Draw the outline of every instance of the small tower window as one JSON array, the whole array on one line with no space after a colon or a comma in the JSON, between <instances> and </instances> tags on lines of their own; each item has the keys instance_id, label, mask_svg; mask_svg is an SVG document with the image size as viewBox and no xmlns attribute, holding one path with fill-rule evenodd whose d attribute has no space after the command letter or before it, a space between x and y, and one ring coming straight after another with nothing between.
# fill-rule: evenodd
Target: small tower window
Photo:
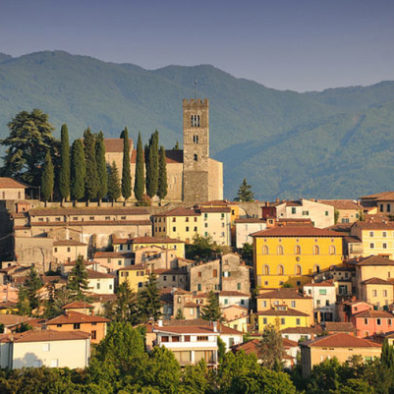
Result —
<instances>
[{"instance_id":1,"label":"small tower window","mask_svg":"<svg viewBox=\"0 0 394 394\"><path fill-rule=\"evenodd\" d=\"M191 115L191 127L200 127L200 116L198 115Z\"/></svg>"},{"instance_id":2,"label":"small tower window","mask_svg":"<svg viewBox=\"0 0 394 394\"><path fill-rule=\"evenodd\" d=\"M198 161L198 155L196 154L194 154L194 161Z\"/></svg>"},{"instance_id":3,"label":"small tower window","mask_svg":"<svg viewBox=\"0 0 394 394\"><path fill-rule=\"evenodd\" d=\"M194 135L193 138L193 143L198 144L199 140L198 135Z\"/></svg>"}]
</instances>

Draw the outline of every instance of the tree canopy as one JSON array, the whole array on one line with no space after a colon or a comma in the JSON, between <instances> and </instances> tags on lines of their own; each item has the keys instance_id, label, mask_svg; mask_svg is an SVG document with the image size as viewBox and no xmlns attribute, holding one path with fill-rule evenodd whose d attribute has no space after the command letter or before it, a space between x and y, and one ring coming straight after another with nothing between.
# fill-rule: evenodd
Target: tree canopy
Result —
<instances>
[{"instance_id":1,"label":"tree canopy","mask_svg":"<svg viewBox=\"0 0 394 394\"><path fill-rule=\"evenodd\" d=\"M248 184L246 178L244 178L239 188L237 193L237 197L234 199L237 201L246 202L250 202L254 200L254 194L253 194L251 185Z\"/></svg>"}]
</instances>

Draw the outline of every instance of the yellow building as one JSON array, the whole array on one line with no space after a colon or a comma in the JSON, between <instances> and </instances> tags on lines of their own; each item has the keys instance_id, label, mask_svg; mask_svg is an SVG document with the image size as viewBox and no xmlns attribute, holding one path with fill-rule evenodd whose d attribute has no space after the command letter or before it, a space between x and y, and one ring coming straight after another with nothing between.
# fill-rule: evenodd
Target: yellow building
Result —
<instances>
[{"instance_id":1,"label":"yellow building","mask_svg":"<svg viewBox=\"0 0 394 394\"><path fill-rule=\"evenodd\" d=\"M265 326L272 325L278 329L279 331L287 328L294 327L308 327L310 324L310 318L308 314L294 309L289 308L285 304L274 306L274 307L257 313L258 319L258 328L259 332L263 332Z\"/></svg>"},{"instance_id":2,"label":"yellow building","mask_svg":"<svg viewBox=\"0 0 394 394\"><path fill-rule=\"evenodd\" d=\"M181 258L185 258L185 243L178 239L174 239L166 237L153 237L146 236L130 239L124 239L114 238L112 242L113 246L115 252L126 253L130 252L134 252L138 249L147 248L154 246L158 247L162 249L167 249L174 250L176 257Z\"/></svg>"},{"instance_id":3,"label":"yellow building","mask_svg":"<svg viewBox=\"0 0 394 394\"><path fill-rule=\"evenodd\" d=\"M394 223L392 222L384 223L380 222L356 222L351 228L350 235L359 239L361 243L361 246L359 256L366 257L372 255L380 255L394 259Z\"/></svg>"},{"instance_id":4,"label":"yellow building","mask_svg":"<svg viewBox=\"0 0 394 394\"><path fill-rule=\"evenodd\" d=\"M128 282L129 287L132 291L137 292L143 288L149 277L149 273L147 271L145 266L141 265L132 265L125 267L121 268L117 271L118 277L118 282L120 286L123 282Z\"/></svg>"},{"instance_id":5,"label":"yellow building","mask_svg":"<svg viewBox=\"0 0 394 394\"><path fill-rule=\"evenodd\" d=\"M269 290L260 290L260 293L257 297L257 312L263 311L274 308L281 305L285 305L289 308L305 313L309 316L311 323L313 320L313 298L309 296L299 293L297 289L289 288L279 288L281 289Z\"/></svg>"},{"instance_id":6,"label":"yellow building","mask_svg":"<svg viewBox=\"0 0 394 394\"><path fill-rule=\"evenodd\" d=\"M342 234L332 231L305 226L286 226L282 227L275 227L252 234L254 241L254 263L257 286L261 288L278 288L282 286L286 283L296 286L300 286L310 281L310 275L317 273L332 266L340 265L342 262Z\"/></svg>"}]
</instances>

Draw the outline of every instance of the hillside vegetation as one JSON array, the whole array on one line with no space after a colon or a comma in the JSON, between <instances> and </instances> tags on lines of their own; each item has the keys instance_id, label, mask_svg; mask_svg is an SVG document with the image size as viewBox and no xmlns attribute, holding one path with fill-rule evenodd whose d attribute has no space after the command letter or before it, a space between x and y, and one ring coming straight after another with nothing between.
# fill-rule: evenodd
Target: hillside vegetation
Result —
<instances>
[{"instance_id":1,"label":"hillside vegetation","mask_svg":"<svg viewBox=\"0 0 394 394\"><path fill-rule=\"evenodd\" d=\"M151 71L134 65L106 63L90 57L73 55L59 51L45 51L14 58L0 53L0 139L8 134L7 123L18 111L39 108L48 113L59 134L61 123L68 123L71 139L81 136L84 129L89 126L95 131L102 130L106 136L118 136L126 124L134 141L140 130L145 142L155 129L159 129L161 141L169 148L182 139L182 99L194 97L194 80L198 81L197 96L210 98L211 156L224 162L225 196L230 199L235 196L238 186L245 176L252 185L256 198L265 199L292 197L356 197L371 192L393 188L394 173L391 169L394 163L394 82L388 81L371 86L331 89L321 92L300 93L270 89L252 81L236 78L212 66L206 65L191 67L171 66Z\"/></svg>"}]
</instances>

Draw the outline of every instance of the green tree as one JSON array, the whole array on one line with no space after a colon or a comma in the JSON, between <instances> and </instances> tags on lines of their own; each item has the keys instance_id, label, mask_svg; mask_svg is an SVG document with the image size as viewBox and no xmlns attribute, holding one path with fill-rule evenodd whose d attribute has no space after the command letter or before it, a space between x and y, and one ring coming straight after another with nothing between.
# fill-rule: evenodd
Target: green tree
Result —
<instances>
[{"instance_id":1,"label":"green tree","mask_svg":"<svg viewBox=\"0 0 394 394\"><path fill-rule=\"evenodd\" d=\"M241 255L244 260L249 263L252 263L253 259L253 245L252 245L249 243L244 243L244 244L241 250Z\"/></svg>"},{"instance_id":2,"label":"green tree","mask_svg":"<svg viewBox=\"0 0 394 394\"><path fill-rule=\"evenodd\" d=\"M154 274L150 274L147 282L145 286L138 294L137 300L138 304L138 311L142 321L146 321L152 318L156 321L160 318L161 314L160 310L161 306L159 289L158 289L156 276Z\"/></svg>"},{"instance_id":3,"label":"green tree","mask_svg":"<svg viewBox=\"0 0 394 394\"><path fill-rule=\"evenodd\" d=\"M22 286L19 290L18 295L17 310L19 315L29 316L31 313L31 307L26 288Z\"/></svg>"},{"instance_id":4,"label":"green tree","mask_svg":"<svg viewBox=\"0 0 394 394\"><path fill-rule=\"evenodd\" d=\"M183 314L182 309L178 308L175 319L178 320L184 320L185 318Z\"/></svg>"},{"instance_id":5,"label":"green tree","mask_svg":"<svg viewBox=\"0 0 394 394\"><path fill-rule=\"evenodd\" d=\"M136 302L137 298L135 293L129 288L128 282L124 282L117 288L116 295L116 299L107 303L105 307L106 311L106 317L112 321L129 322L132 324L138 324L137 307Z\"/></svg>"},{"instance_id":6,"label":"green tree","mask_svg":"<svg viewBox=\"0 0 394 394\"><path fill-rule=\"evenodd\" d=\"M224 341L218 335L217 339L218 353L218 358L220 364L223 360L226 353L226 345Z\"/></svg>"},{"instance_id":7,"label":"green tree","mask_svg":"<svg viewBox=\"0 0 394 394\"><path fill-rule=\"evenodd\" d=\"M276 329L273 325L268 325L264 327L261 339L259 345L259 357L262 361L262 365L270 369L274 369L276 366L280 366L283 358L284 354L283 340L281 335Z\"/></svg>"},{"instance_id":8,"label":"green tree","mask_svg":"<svg viewBox=\"0 0 394 394\"><path fill-rule=\"evenodd\" d=\"M107 195L108 187L108 183L107 166L105 158L105 149L103 132L101 130L97 136L95 149L97 169L98 182L99 188L98 186L97 196L99 201Z\"/></svg>"},{"instance_id":9,"label":"green tree","mask_svg":"<svg viewBox=\"0 0 394 394\"><path fill-rule=\"evenodd\" d=\"M37 292L43 285L43 284L34 266L31 266L29 273L24 283L24 287L25 287L30 306L33 309L37 308L39 304L39 300L37 296Z\"/></svg>"},{"instance_id":10,"label":"green tree","mask_svg":"<svg viewBox=\"0 0 394 394\"><path fill-rule=\"evenodd\" d=\"M142 143L141 134L139 133L138 137L136 162L135 179L134 190L135 196L138 201L142 201L144 192L144 155Z\"/></svg>"},{"instance_id":11,"label":"green tree","mask_svg":"<svg viewBox=\"0 0 394 394\"><path fill-rule=\"evenodd\" d=\"M59 178L59 191L62 199L67 201L70 196L71 169L70 162L70 148L68 130L67 125L63 124L61 128L61 137L60 158L61 162Z\"/></svg>"},{"instance_id":12,"label":"green tree","mask_svg":"<svg viewBox=\"0 0 394 394\"><path fill-rule=\"evenodd\" d=\"M337 359L333 358L324 360L323 362L319 364L314 366L311 373L310 378L309 384L307 386L307 392L309 393L334 392L338 390L340 385L340 372L341 366Z\"/></svg>"},{"instance_id":13,"label":"green tree","mask_svg":"<svg viewBox=\"0 0 394 394\"><path fill-rule=\"evenodd\" d=\"M186 246L186 252L187 258L192 259L198 259L202 260L207 261L216 257L222 250L212 239L209 235L205 237L196 234L193 238L193 243Z\"/></svg>"},{"instance_id":14,"label":"green tree","mask_svg":"<svg viewBox=\"0 0 394 394\"><path fill-rule=\"evenodd\" d=\"M128 134L128 130L126 126L122 133L123 143L123 156L122 179L122 195L126 201L131 195L131 183L130 160L130 148Z\"/></svg>"},{"instance_id":15,"label":"green tree","mask_svg":"<svg viewBox=\"0 0 394 394\"><path fill-rule=\"evenodd\" d=\"M180 148L178 140L177 139L175 146L171 149L174 150L180 150Z\"/></svg>"},{"instance_id":16,"label":"green tree","mask_svg":"<svg viewBox=\"0 0 394 394\"><path fill-rule=\"evenodd\" d=\"M80 299L84 298L83 291L86 291L88 288L88 276L85 264L82 256L79 256L76 261L74 266L69 275L67 287L72 291L76 292L76 297Z\"/></svg>"},{"instance_id":17,"label":"green tree","mask_svg":"<svg viewBox=\"0 0 394 394\"><path fill-rule=\"evenodd\" d=\"M335 207L334 212L334 223L337 224L338 222L339 217L340 213Z\"/></svg>"},{"instance_id":18,"label":"green tree","mask_svg":"<svg viewBox=\"0 0 394 394\"><path fill-rule=\"evenodd\" d=\"M82 142L80 139L76 139L73 143L72 148L72 155L71 178L71 194L74 200L78 200L82 199L85 194L85 187L86 167L84 150Z\"/></svg>"},{"instance_id":19,"label":"green tree","mask_svg":"<svg viewBox=\"0 0 394 394\"><path fill-rule=\"evenodd\" d=\"M54 169L50 152L48 149L45 159L41 180L41 192L42 198L46 201L51 200L53 196L54 184Z\"/></svg>"},{"instance_id":20,"label":"green tree","mask_svg":"<svg viewBox=\"0 0 394 394\"><path fill-rule=\"evenodd\" d=\"M160 199L161 200L165 198L167 194L167 178L166 159L166 155L165 150L163 146L160 147L159 156L159 169L158 188L158 192L157 194Z\"/></svg>"},{"instance_id":21,"label":"green tree","mask_svg":"<svg viewBox=\"0 0 394 394\"><path fill-rule=\"evenodd\" d=\"M152 134L150 139L148 151L148 157L145 159L148 160L146 179L146 188L148 196L152 198L156 195L158 191L159 171L159 134L157 130Z\"/></svg>"},{"instance_id":22,"label":"green tree","mask_svg":"<svg viewBox=\"0 0 394 394\"><path fill-rule=\"evenodd\" d=\"M220 308L218 296L215 292L211 291L210 291L208 295L208 298L207 303L202 309L201 313L202 319L212 321L220 321L222 320L222 316Z\"/></svg>"},{"instance_id":23,"label":"green tree","mask_svg":"<svg viewBox=\"0 0 394 394\"><path fill-rule=\"evenodd\" d=\"M95 135L91 133L89 128L84 131L84 148L86 167L85 187L85 191L86 199L90 201L97 198L98 194L99 183L97 171L95 141Z\"/></svg>"},{"instance_id":24,"label":"green tree","mask_svg":"<svg viewBox=\"0 0 394 394\"><path fill-rule=\"evenodd\" d=\"M237 201L246 202L250 202L254 200L254 195L252 191L251 187L247 182L246 178L244 178L239 188L237 193L237 197L234 199Z\"/></svg>"},{"instance_id":25,"label":"green tree","mask_svg":"<svg viewBox=\"0 0 394 394\"><path fill-rule=\"evenodd\" d=\"M1 171L1 176L7 176L22 180L30 185L39 187L41 179L41 170L44 164L47 151L50 150L54 158L58 148L58 144L52 134L54 127L48 122L48 115L35 108L32 112L23 111L18 113L8 124L10 132L9 136L0 142L7 147Z\"/></svg>"},{"instance_id":26,"label":"green tree","mask_svg":"<svg viewBox=\"0 0 394 394\"><path fill-rule=\"evenodd\" d=\"M110 200L115 201L120 197L121 193L121 189L118 172L115 161L113 161L112 165L107 167L108 177L108 196Z\"/></svg>"},{"instance_id":27,"label":"green tree","mask_svg":"<svg viewBox=\"0 0 394 394\"><path fill-rule=\"evenodd\" d=\"M394 372L394 345L389 345L388 340L386 339L383 344L382 348L381 357L381 361L383 365Z\"/></svg>"},{"instance_id":28,"label":"green tree","mask_svg":"<svg viewBox=\"0 0 394 394\"><path fill-rule=\"evenodd\" d=\"M208 370L207 365L204 359L202 359L195 365L189 365L185 367L182 381L182 385L179 392L187 394L198 394L208 392L209 387L214 385L210 381L210 375Z\"/></svg>"}]
</instances>

